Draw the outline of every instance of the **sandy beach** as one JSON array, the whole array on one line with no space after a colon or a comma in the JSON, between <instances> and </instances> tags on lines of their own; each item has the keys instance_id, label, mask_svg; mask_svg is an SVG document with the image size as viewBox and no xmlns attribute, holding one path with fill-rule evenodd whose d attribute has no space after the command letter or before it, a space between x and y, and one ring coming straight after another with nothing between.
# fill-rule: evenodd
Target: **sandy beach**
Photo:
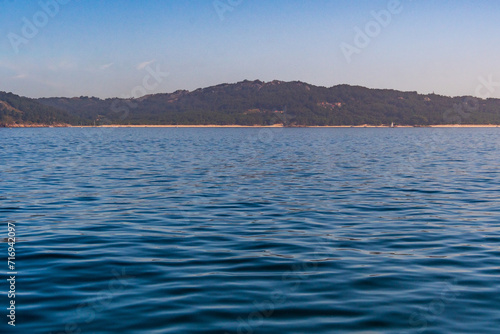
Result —
<instances>
[{"instance_id":1,"label":"sandy beach","mask_svg":"<svg viewBox=\"0 0 500 334\"><path fill-rule=\"evenodd\" d=\"M60 124L51 125L41 124L40 125L34 124L14 124L10 125L5 125L6 128L58 128L62 127L73 128L283 128L284 124L276 124L267 126L261 125L94 125L84 125L80 126L76 125ZM393 126L395 128L498 128L500 125L491 124L485 125L449 124L447 125L432 125L422 126L400 125ZM291 128L392 128L388 125L349 125L327 126L291 126Z\"/></svg>"},{"instance_id":2,"label":"sandy beach","mask_svg":"<svg viewBox=\"0 0 500 334\"><path fill-rule=\"evenodd\" d=\"M277 124L268 126L258 125L109 125L87 126L68 126L70 127L93 128L93 127L116 128L283 128L284 124ZM422 126L400 125L393 126L396 128L421 128L425 127L432 128L495 128L500 127L500 125L458 125L450 124L448 125L436 125ZM392 128L388 125L340 125L338 126L292 126L292 128Z\"/></svg>"},{"instance_id":3,"label":"sandy beach","mask_svg":"<svg viewBox=\"0 0 500 334\"><path fill-rule=\"evenodd\" d=\"M439 128L496 128L500 127L500 125L495 125L492 124L488 125L432 125L428 127Z\"/></svg>"},{"instance_id":4,"label":"sandy beach","mask_svg":"<svg viewBox=\"0 0 500 334\"><path fill-rule=\"evenodd\" d=\"M264 128L282 128L284 124L277 124L268 126L255 125L251 125L247 126L243 125L108 125L86 126L71 126L69 127L91 128L95 127L116 128L251 128L255 127Z\"/></svg>"}]
</instances>

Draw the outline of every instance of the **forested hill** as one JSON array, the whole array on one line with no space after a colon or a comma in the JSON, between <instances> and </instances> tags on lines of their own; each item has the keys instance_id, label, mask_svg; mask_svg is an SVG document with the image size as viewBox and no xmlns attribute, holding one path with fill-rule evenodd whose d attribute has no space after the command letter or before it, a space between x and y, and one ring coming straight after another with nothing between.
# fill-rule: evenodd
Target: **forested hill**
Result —
<instances>
[{"instance_id":1,"label":"forested hill","mask_svg":"<svg viewBox=\"0 0 500 334\"><path fill-rule=\"evenodd\" d=\"M23 97L10 93L0 92L0 127L20 125L28 126L53 125L65 125L77 123L80 117L72 115L66 111L44 105L40 103L36 100Z\"/></svg>"},{"instance_id":2,"label":"forested hill","mask_svg":"<svg viewBox=\"0 0 500 334\"><path fill-rule=\"evenodd\" d=\"M179 91L168 94L155 94L136 99L100 99L91 97L69 98L46 98L35 100L16 97L20 102L27 101L24 110L22 103L17 107L6 101L11 106L22 112L22 118L14 111L6 112L0 109L0 123L7 124L13 120L34 123L68 123L74 125L113 124L128 124L132 125L147 124L179 124L194 125L203 124L226 125L260 125L283 124L287 126L330 125L385 125L392 124L421 126L443 124L500 124L500 99L477 99L469 97L460 97L452 98L433 94L421 95L414 92L403 92L392 90L370 89L356 86L340 85L329 88L315 86L300 82L280 82L244 81L236 84L223 84L193 91ZM0 101L7 95L13 101L13 95L1 94ZM46 107L37 108L38 103Z\"/></svg>"}]
</instances>

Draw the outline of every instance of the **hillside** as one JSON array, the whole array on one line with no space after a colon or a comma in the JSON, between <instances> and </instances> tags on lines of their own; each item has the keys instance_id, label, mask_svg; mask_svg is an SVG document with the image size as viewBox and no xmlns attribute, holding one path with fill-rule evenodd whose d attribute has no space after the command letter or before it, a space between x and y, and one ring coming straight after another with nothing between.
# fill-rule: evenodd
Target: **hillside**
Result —
<instances>
[{"instance_id":1,"label":"hillside","mask_svg":"<svg viewBox=\"0 0 500 334\"><path fill-rule=\"evenodd\" d=\"M385 125L392 124L421 126L443 124L500 124L500 100L494 99L482 100L469 97L460 97L452 98L433 94L421 95L414 92L404 92L389 90L370 89L356 86L340 85L329 88L315 86L300 82L280 82L244 81L234 84L223 84L193 91L178 91L173 93L149 95L138 99L100 99L92 97L68 98L46 98L28 101L46 106L39 109L32 105L29 113L24 109L5 101L11 106L23 112L23 120L33 123L49 121L77 125L110 124L138 125L145 124L199 125L204 124L227 125L231 124L244 125L262 125L283 124L287 126L336 125ZM17 111L10 111L9 116L16 115Z\"/></svg>"},{"instance_id":2,"label":"hillside","mask_svg":"<svg viewBox=\"0 0 500 334\"><path fill-rule=\"evenodd\" d=\"M65 125L72 124L78 121L78 117L72 116L68 112L44 105L32 99L21 97L11 93L0 92L0 127L25 126L33 126L46 125L53 126L57 125L61 126Z\"/></svg>"}]
</instances>

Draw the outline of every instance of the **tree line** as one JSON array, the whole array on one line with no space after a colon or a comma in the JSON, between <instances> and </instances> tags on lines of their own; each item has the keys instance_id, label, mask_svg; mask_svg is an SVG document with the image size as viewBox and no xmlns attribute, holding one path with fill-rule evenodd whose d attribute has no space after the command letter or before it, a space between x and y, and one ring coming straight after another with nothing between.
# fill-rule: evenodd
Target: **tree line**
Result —
<instances>
[{"instance_id":1,"label":"tree line","mask_svg":"<svg viewBox=\"0 0 500 334\"><path fill-rule=\"evenodd\" d=\"M101 99L93 97L28 99L9 93L0 93L0 124L6 125L14 123L41 124L99 125L106 124L136 125L262 125L283 124L287 126L383 125L390 124L420 126L444 124L500 124L500 99L479 99L471 97L448 97L434 94L422 95L415 92L404 92L393 90L370 89L357 86L341 85L328 88L316 86L301 82L285 82L277 81L267 82L257 81L242 81L235 84L223 84L193 91L179 91L168 94L155 94L136 99Z\"/></svg>"}]
</instances>

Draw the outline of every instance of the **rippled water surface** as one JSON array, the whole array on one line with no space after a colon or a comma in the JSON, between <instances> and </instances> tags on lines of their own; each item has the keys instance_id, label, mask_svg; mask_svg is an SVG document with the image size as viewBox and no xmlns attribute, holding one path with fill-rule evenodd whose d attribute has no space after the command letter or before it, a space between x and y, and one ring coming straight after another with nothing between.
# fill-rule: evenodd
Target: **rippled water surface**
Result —
<instances>
[{"instance_id":1,"label":"rippled water surface","mask_svg":"<svg viewBox=\"0 0 500 334\"><path fill-rule=\"evenodd\" d=\"M255 129L128 129L74 128L70 129L0 129L0 213L3 235L2 273L7 271L7 221L17 224L17 328L6 326L7 294L2 293L0 333L475 333L500 333L500 129Z\"/></svg>"}]
</instances>

